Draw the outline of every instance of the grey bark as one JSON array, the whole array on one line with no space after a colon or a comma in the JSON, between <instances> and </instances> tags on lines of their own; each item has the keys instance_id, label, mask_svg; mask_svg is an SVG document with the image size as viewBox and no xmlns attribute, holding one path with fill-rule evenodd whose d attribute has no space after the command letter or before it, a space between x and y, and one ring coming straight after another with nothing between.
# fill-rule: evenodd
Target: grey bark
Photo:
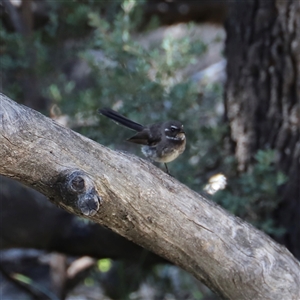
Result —
<instances>
[{"instance_id":1,"label":"grey bark","mask_svg":"<svg viewBox=\"0 0 300 300\"><path fill-rule=\"evenodd\" d=\"M258 149L274 149L277 153L277 169L285 173L289 180L279 191L282 201L274 217L280 226L286 228L287 232L280 241L289 247L295 256L300 259L300 136L300 2L291 0L284 1L278 0L267 1L261 0L248 0L241 3L233 2L226 27L227 34L226 55L228 60L227 69L228 76L225 101L231 130L231 136L235 146L235 152L238 162L239 169L243 171L249 168Z\"/></svg>"},{"instance_id":2,"label":"grey bark","mask_svg":"<svg viewBox=\"0 0 300 300\"><path fill-rule=\"evenodd\" d=\"M69 212L85 216L93 221L110 228L117 233L178 265L192 274L225 299L281 299L295 300L300 298L300 264L287 249L279 245L270 238L250 225L231 215L220 207L186 187L145 160L123 153L113 151L62 126L35 111L20 105L1 94L0 111L1 120L0 131L0 173L4 175L18 180L45 194L49 199Z\"/></svg>"}]
</instances>

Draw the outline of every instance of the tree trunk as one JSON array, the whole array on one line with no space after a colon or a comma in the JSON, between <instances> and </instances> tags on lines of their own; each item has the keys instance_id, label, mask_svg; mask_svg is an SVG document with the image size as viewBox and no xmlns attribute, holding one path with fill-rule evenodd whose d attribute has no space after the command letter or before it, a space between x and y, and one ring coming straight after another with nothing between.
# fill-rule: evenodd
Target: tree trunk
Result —
<instances>
[{"instance_id":1,"label":"tree trunk","mask_svg":"<svg viewBox=\"0 0 300 300\"><path fill-rule=\"evenodd\" d=\"M225 299L300 299L300 264L287 249L277 244L270 238L250 225L231 215L215 204L192 191L148 162L134 156L110 150L62 126L33 110L19 105L0 94L0 114L1 118L0 137L0 174L16 179L45 194L52 201L68 211L88 218L111 229L119 234L180 266L192 274Z\"/></svg>"},{"instance_id":2,"label":"tree trunk","mask_svg":"<svg viewBox=\"0 0 300 300\"><path fill-rule=\"evenodd\" d=\"M279 224L285 227L287 232L280 242L284 243L296 257L300 258L300 118L300 2L291 0L281 1L247 0L240 4L236 3L232 5L227 25L227 32L226 53L228 60L227 70L228 78L226 93L226 100L227 114L231 127L232 139L235 143L235 151L240 171L248 168L255 152L259 149L265 149L269 148L277 150L278 156L277 168L287 175L289 179L287 183L281 190L282 202L276 213Z\"/></svg>"}]
</instances>

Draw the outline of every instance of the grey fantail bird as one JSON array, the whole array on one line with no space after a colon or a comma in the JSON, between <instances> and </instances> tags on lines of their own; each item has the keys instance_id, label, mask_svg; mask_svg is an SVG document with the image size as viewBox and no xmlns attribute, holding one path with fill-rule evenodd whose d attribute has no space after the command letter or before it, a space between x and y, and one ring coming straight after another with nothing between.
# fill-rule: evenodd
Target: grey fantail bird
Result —
<instances>
[{"instance_id":1,"label":"grey fantail bird","mask_svg":"<svg viewBox=\"0 0 300 300\"><path fill-rule=\"evenodd\" d=\"M177 158L185 150L186 142L186 137L181 122L173 120L151 124L144 126L129 119L109 108L98 109L99 113L107 117L124 126L136 131L138 132L126 141L134 143L143 145L142 150L143 154L152 161L164 163L169 174L166 163L170 162Z\"/></svg>"}]
</instances>

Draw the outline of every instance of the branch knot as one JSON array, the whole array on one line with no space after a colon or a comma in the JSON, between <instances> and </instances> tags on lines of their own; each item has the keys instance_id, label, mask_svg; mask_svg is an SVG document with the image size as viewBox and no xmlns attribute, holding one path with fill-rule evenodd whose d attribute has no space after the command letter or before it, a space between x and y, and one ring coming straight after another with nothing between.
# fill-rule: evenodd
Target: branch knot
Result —
<instances>
[{"instance_id":1,"label":"branch knot","mask_svg":"<svg viewBox=\"0 0 300 300\"><path fill-rule=\"evenodd\" d=\"M103 200L99 195L96 190L93 181L87 174L80 170L69 170L61 173L59 178L54 186L57 186L59 189L65 204L72 207L75 211L78 210L85 216L92 216L96 214L99 209L101 204Z\"/></svg>"}]
</instances>

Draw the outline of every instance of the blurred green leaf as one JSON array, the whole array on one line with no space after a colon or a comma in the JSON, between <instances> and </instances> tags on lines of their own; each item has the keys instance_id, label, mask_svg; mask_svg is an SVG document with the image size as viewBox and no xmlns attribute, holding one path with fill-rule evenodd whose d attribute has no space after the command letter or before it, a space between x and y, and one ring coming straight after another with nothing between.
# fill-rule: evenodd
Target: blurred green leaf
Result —
<instances>
[{"instance_id":1,"label":"blurred green leaf","mask_svg":"<svg viewBox=\"0 0 300 300\"><path fill-rule=\"evenodd\" d=\"M112 265L112 263L110 259L102 259L98 260L98 269L102 272L104 273L109 271L111 269Z\"/></svg>"}]
</instances>

